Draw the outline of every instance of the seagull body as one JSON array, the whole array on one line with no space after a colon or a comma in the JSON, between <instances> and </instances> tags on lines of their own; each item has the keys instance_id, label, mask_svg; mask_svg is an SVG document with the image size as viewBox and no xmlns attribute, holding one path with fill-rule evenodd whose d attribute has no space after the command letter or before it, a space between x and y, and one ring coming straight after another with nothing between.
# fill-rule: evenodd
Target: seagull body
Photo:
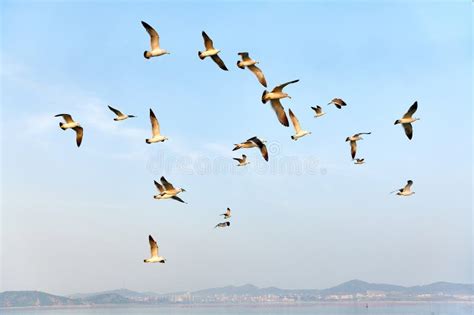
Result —
<instances>
[{"instance_id":1,"label":"seagull body","mask_svg":"<svg viewBox=\"0 0 474 315\"><path fill-rule=\"evenodd\" d=\"M159 248L156 242L150 234L149 236L149 240L151 255L151 257L147 259L144 259L144 262L147 263L165 263L166 261L165 257L159 256Z\"/></svg>"},{"instance_id":2,"label":"seagull body","mask_svg":"<svg viewBox=\"0 0 474 315\"><path fill-rule=\"evenodd\" d=\"M129 118L133 118L137 116L132 115L128 115L124 114L120 111L110 106L108 106L109 109L117 115L116 119L115 117L114 120L115 121L121 121Z\"/></svg>"},{"instance_id":3,"label":"seagull body","mask_svg":"<svg viewBox=\"0 0 474 315\"><path fill-rule=\"evenodd\" d=\"M180 192L185 192L186 190L182 188L177 189L162 176L160 179L161 183L161 184L156 181L154 181L154 183L159 192L159 194L158 195L154 195L154 199L170 199L170 198L180 202L185 203L182 199L177 196Z\"/></svg>"},{"instance_id":4,"label":"seagull body","mask_svg":"<svg viewBox=\"0 0 474 315\"><path fill-rule=\"evenodd\" d=\"M359 133L352 135L354 136L347 137L345 141L350 141L351 149L351 153L352 159L354 159L356 154L357 148L357 141L364 139L360 136L364 134L371 134L371 132L362 132L364 133Z\"/></svg>"},{"instance_id":5,"label":"seagull body","mask_svg":"<svg viewBox=\"0 0 474 315\"><path fill-rule=\"evenodd\" d=\"M161 56L166 54L170 54L169 52L165 50L160 48L159 43L159 35L155 29L145 22L141 21L142 24L150 36L151 51L144 51L144 56L146 59L150 59L152 57L156 57Z\"/></svg>"},{"instance_id":6,"label":"seagull body","mask_svg":"<svg viewBox=\"0 0 474 315\"><path fill-rule=\"evenodd\" d=\"M328 105L333 104L339 109L341 109L343 105L344 106L348 105L342 100L343 99L338 98L335 98L328 103Z\"/></svg>"},{"instance_id":7,"label":"seagull body","mask_svg":"<svg viewBox=\"0 0 474 315\"><path fill-rule=\"evenodd\" d=\"M239 144L235 144L233 151L243 148L252 148L257 147L259 148L262 155L265 160L268 161L268 152L267 148L264 143L266 141L263 141L256 137L253 137Z\"/></svg>"},{"instance_id":8,"label":"seagull body","mask_svg":"<svg viewBox=\"0 0 474 315\"><path fill-rule=\"evenodd\" d=\"M311 134L311 132L307 131L301 129L299 122L297 118L289 108L289 115L295 130L295 135L292 135L291 138L292 139L296 141L297 140L302 137L306 135Z\"/></svg>"},{"instance_id":9,"label":"seagull body","mask_svg":"<svg viewBox=\"0 0 474 315\"><path fill-rule=\"evenodd\" d=\"M317 107L311 107L315 112L315 116L314 116L315 118L320 117L324 115L325 115L325 114L322 109L321 106L318 105Z\"/></svg>"},{"instance_id":10,"label":"seagull body","mask_svg":"<svg viewBox=\"0 0 474 315\"><path fill-rule=\"evenodd\" d=\"M79 148L81 144L83 136L83 129L78 122L76 122L73 120L71 115L67 114L58 114L54 116L57 117L62 117L65 121L65 123L59 121L59 125L62 130L71 129L73 129L76 133L76 143Z\"/></svg>"},{"instance_id":11,"label":"seagull body","mask_svg":"<svg viewBox=\"0 0 474 315\"><path fill-rule=\"evenodd\" d=\"M247 161L247 156L244 154L242 154L242 158L232 158L235 160L239 162L240 163L236 166L244 166L249 164L251 162Z\"/></svg>"},{"instance_id":12,"label":"seagull body","mask_svg":"<svg viewBox=\"0 0 474 315\"><path fill-rule=\"evenodd\" d=\"M231 209L229 208L227 208L225 213L221 214L222 217L223 215L225 220L226 218L226 220L230 218L232 216L231 213Z\"/></svg>"},{"instance_id":13,"label":"seagull body","mask_svg":"<svg viewBox=\"0 0 474 315\"><path fill-rule=\"evenodd\" d=\"M228 71L228 70L221 58L217 54L221 51L219 50L214 48L212 39L203 31L202 30L202 34L204 41L205 51L198 51L198 55L201 60L205 59L207 57L211 57L216 64L223 70Z\"/></svg>"},{"instance_id":14,"label":"seagull body","mask_svg":"<svg viewBox=\"0 0 474 315\"><path fill-rule=\"evenodd\" d=\"M406 186L402 188L394 191L391 193L397 192L396 194L400 196L410 196L416 193L411 191L411 187L413 183L413 181L412 180L408 180Z\"/></svg>"},{"instance_id":15,"label":"seagull body","mask_svg":"<svg viewBox=\"0 0 474 315\"><path fill-rule=\"evenodd\" d=\"M268 101L270 101L273 108L281 124L287 127L290 126L284 109L281 103L280 104L280 99L285 98L292 98L288 94L283 92L283 88L290 84L298 82L300 80L293 80L277 86L273 88L271 92L264 90L263 94L261 99L264 104Z\"/></svg>"},{"instance_id":16,"label":"seagull body","mask_svg":"<svg viewBox=\"0 0 474 315\"><path fill-rule=\"evenodd\" d=\"M214 227L217 228L224 228L230 226L230 222L226 221L226 222L219 223Z\"/></svg>"},{"instance_id":17,"label":"seagull body","mask_svg":"<svg viewBox=\"0 0 474 315\"><path fill-rule=\"evenodd\" d=\"M164 136L161 135L160 130L160 125L154 113L150 107L150 120L152 127L152 138L146 139L146 143L151 144L151 143L162 142L163 142L169 139L168 138Z\"/></svg>"},{"instance_id":18,"label":"seagull body","mask_svg":"<svg viewBox=\"0 0 474 315\"><path fill-rule=\"evenodd\" d=\"M240 55L242 59L241 61L237 61L237 66L242 69L245 69L246 66L251 72L255 74L259 82L265 87L267 87L267 83L263 73L260 68L259 68L255 65L259 63L258 62L250 58L248 52L241 52L237 54Z\"/></svg>"},{"instance_id":19,"label":"seagull body","mask_svg":"<svg viewBox=\"0 0 474 315\"><path fill-rule=\"evenodd\" d=\"M413 133L412 123L420 119L418 118L414 118L412 117L413 115L416 111L418 105L416 100L414 103L404 115L401 119L395 121L394 125L401 124L403 126L405 133L410 140L412 139Z\"/></svg>"},{"instance_id":20,"label":"seagull body","mask_svg":"<svg viewBox=\"0 0 474 315\"><path fill-rule=\"evenodd\" d=\"M359 165L360 165L365 163L365 159L363 158L357 158L355 162L353 163Z\"/></svg>"}]
</instances>

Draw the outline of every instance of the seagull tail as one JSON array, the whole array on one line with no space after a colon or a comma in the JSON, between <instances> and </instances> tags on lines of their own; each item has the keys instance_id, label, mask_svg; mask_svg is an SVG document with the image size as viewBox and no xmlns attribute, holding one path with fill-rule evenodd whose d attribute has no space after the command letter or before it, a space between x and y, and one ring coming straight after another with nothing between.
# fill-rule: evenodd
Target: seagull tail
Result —
<instances>
[{"instance_id":1,"label":"seagull tail","mask_svg":"<svg viewBox=\"0 0 474 315\"><path fill-rule=\"evenodd\" d=\"M62 130L66 130L68 128L63 127L64 123L63 122L59 122L59 125Z\"/></svg>"},{"instance_id":2,"label":"seagull tail","mask_svg":"<svg viewBox=\"0 0 474 315\"><path fill-rule=\"evenodd\" d=\"M245 67L240 65L240 61L237 61L237 66L241 69L245 69Z\"/></svg>"},{"instance_id":3,"label":"seagull tail","mask_svg":"<svg viewBox=\"0 0 474 315\"><path fill-rule=\"evenodd\" d=\"M266 90L264 90L262 96L262 98L261 99L263 104L264 104L268 101L265 99L266 94L268 94L268 91Z\"/></svg>"},{"instance_id":4,"label":"seagull tail","mask_svg":"<svg viewBox=\"0 0 474 315\"><path fill-rule=\"evenodd\" d=\"M202 60L206 57L202 57L201 54L203 52L199 51L198 50L198 55L201 60Z\"/></svg>"}]
</instances>

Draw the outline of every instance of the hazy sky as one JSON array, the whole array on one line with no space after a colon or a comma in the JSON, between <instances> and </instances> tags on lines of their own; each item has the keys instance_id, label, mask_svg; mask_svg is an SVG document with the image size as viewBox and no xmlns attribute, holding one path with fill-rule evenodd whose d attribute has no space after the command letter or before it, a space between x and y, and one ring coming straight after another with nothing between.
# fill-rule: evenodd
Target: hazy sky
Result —
<instances>
[{"instance_id":1,"label":"hazy sky","mask_svg":"<svg viewBox=\"0 0 474 315\"><path fill-rule=\"evenodd\" d=\"M412 285L437 281L472 282L472 108L471 1L423 2L299 2L220 3L206 1L175 3L49 2L3 1L1 5L2 163L2 251L0 291L32 289L61 294L119 288L162 292L247 283L288 288L323 288L356 278L368 281ZM239 51L249 51L266 75L270 87L296 78L301 81L285 89L294 98L281 101L286 108L291 108L311 135L295 142L290 139L293 129L280 126L269 104L261 104L262 87L250 72L235 67ZM232 152L233 144L256 135L268 141L271 162L265 164L257 150L245 151L252 163L246 168L237 168L231 158L245 152ZM154 180L162 176L188 191L181 195L189 204L154 200ZM149 38L139 21L145 20L160 32L162 46L172 54L146 61L142 52L149 47ZM209 33L230 71L223 72L209 59L200 61L196 52L203 49L201 30ZM85 127L82 148L76 148L72 130L60 131L55 113L69 113ZM419 104L412 142L408 140L401 127L392 125L416 99ZM151 135L147 111L152 106L169 141L149 146L143 140ZM345 137L360 131L373 131L359 143L359 156L366 158L367 165L353 166ZM153 234L168 262L162 266L142 263L149 254L147 234ZM227 206L234 210L231 228L220 230L212 229ZM404 199L388 193L404 185L407 179L413 179L415 195ZM112 105L139 118L116 123L106 105ZM342 97L349 105L341 110L325 105L334 97ZM314 120L310 106L322 105L328 115Z\"/></svg>"}]
</instances>

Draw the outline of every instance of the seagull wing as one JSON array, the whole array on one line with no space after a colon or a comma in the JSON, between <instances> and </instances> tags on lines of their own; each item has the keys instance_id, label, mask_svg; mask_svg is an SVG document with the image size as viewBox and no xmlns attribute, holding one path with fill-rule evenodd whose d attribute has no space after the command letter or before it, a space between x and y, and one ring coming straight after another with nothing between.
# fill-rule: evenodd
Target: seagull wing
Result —
<instances>
[{"instance_id":1,"label":"seagull wing","mask_svg":"<svg viewBox=\"0 0 474 315\"><path fill-rule=\"evenodd\" d=\"M63 117L63 118L67 123L71 123L74 122L74 121L71 116L70 114L58 114L54 116L57 117Z\"/></svg>"},{"instance_id":2,"label":"seagull wing","mask_svg":"<svg viewBox=\"0 0 474 315\"><path fill-rule=\"evenodd\" d=\"M171 190L175 190L175 189L172 184L167 181L164 177L163 175L160 179L161 183L162 183L166 190L171 191Z\"/></svg>"},{"instance_id":3,"label":"seagull wing","mask_svg":"<svg viewBox=\"0 0 474 315\"><path fill-rule=\"evenodd\" d=\"M228 70L221 58L216 54L217 55L212 55L211 57L214 62L223 70L228 71Z\"/></svg>"},{"instance_id":4,"label":"seagull wing","mask_svg":"<svg viewBox=\"0 0 474 315\"><path fill-rule=\"evenodd\" d=\"M358 133L353 136L354 137L358 137L358 136L366 134L366 135L370 135L372 133L370 132L360 132L362 133Z\"/></svg>"},{"instance_id":5,"label":"seagull wing","mask_svg":"<svg viewBox=\"0 0 474 315\"><path fill-rule=\"evenodd\" d=\"M290 84L292 84L300 81L298 80L300 79L296 80L295 80L284 83L275 87L272 91L273 92L282 92L283 88Z\"/></svg>"},{"instance_id":6,"label":"seagull wing","mask_svg":"<svg viewBox=\"0 0 474 315\"><path fill-rule=\"evenodd\" d=\"M289 126L289 122L284 109L282 105L279 100L280 99L272 99L271 102L272 107L276 114L281 124L287 127Z\"/></svg>"},{"instance_id":7,"label":"seagull wing","mask_svg":"<svg viewBox=\"0 0 474 315\"><path fill-rule=\"evenodd\" d=\"M150 234L149 236L149 240L151 255L153 257L158 257L158 254L159 248L156 242Z\"/></svg>"},{"instance_id":8,"label":"seagull wing","mask_svg":"<svg viewBox=\"0 0 474 315\"><path fill-rule=\"evenodd\" d=\"M204 45L207 51L208 50L214 49L213 42L211 38L203 31L202 30L202 34L204 41Z\"/></svg>"},{"instance_id":9,"label":"seagull wing","mask_svg":"<svg viewBox=\"0 0 474 315\"><path fill-rule=\"evenodd\" d=\"M418 104L417 105L417 101L414 102L414 103L404 115L403 118L411 118L414 113L416 112Z\"/></svg>"},{"instance_id":10,"label":"seagull wing","mask_svg":"<svg viewBox=\"0 0 474 315\"><path fill-rule=\"evenodd\" d=\"M161 193L165 191L162 185L155 180L154 183L156 187L159 191Z\"/></svg>"},{"instance_id":11,"label":"seagull wing","mask_svg":"<svg viewBox=\"0 0 474 315\"><path fill-rule=\"evenodd\" d=\"M181 199L181 198L177 196L175 196L171 197L171 198L182 203L187 203Z\"/></svg>"},{"instance_id":12,"label":"seagull wing","mask_svg":"<svg viewBox=\"0 0 474 315\"><path fill-rule=\"evenodd\" d=\"M151 46L152 49L159 49L159 35L155 29L145 22L143 21L141 21L142 24L150 36Z\"/></svg>"},{"instance_id":13,"label":"seagull wing","mask_svg":"<svg viewBox=\"0 0 474 315\"><path fill-rule=\"evenodd\" d=\"M256 137L252 138L251 137L251 141L255 143L259 148L263 157L267 162L268 160L268 151L266 146L261 140Z\"/></svg>"},{"instance_id":14,"label":"seagull wing","mask_svg":"<svg viewBox=\"0 0 474 315\"><path fill-rule=\"evenodd\" d=\"M77 126L72 129L76 132L76 143L79 148L82 142L83 136L83 128L79 126Z\"/></svg>"},{"instance_id":15,"label":"seagull wing","mask_svg":"<svg viewBox=\"0 0 474 315\"><path fill-rule=\"evenodd\" d=\"M412 180L408 180L406 185L403 189L404 192L409 192L411 188L412 184L413 186L413 182Z\"/></svg>"},{"instance_id":16,"label":"seagull wing","mask_svg":"<svg viewBox=\"0 0 474 315\"><path fill-rule=\"evenodd\" d=\"M155 136L159 136L160 134L160 126L158 121L154 113L150 107L150 119L152 127L152 135Z\"/></svg>"},{"instance_id":17,"label":"seagull wing","mask_svg":"<svg viewBox=\"0 0 474 315\"><path fill-rule=\"evenodd\" d=\"M241 56L242 60L245 61L249 61L252 59L249 57L249 53L247 52L239 52L238 55Z\"/></svg>"},{"instance_id":18,"label":"seagull wing","mask_svg":"<svg viewBox=\"0 0 474 315\"><path fill-rule=\"evenodd\" d=\"M244 159L238 158L233 158L233 160L235 160L239 162L239 163L243 163L244 161Z\"/></svg>"},{"instance_id":19,"label":"seagull wing","mask_svg":"<svg viewBox=\"0 0 474 315\"><path fill-rule=\"evenodd\" d=\"M350 141L351 149L351 153L352 159L354 159L356 155L357 146L357 142L352 140Z\"/></svg>"},{"instance_id":20,"label":"seagull wing","mask_svg":"<svg viewBox=\"0 0 474 315\"><path fill-rule=\"evenodd\" d=\"M250 65L252 66L248 66L248 69L255 74L259 82L265 87L267 87L267 83L264 75L260 68L259 68L255 65Z\"/></svg>"},{"instance_id":21,"label":"seagull wing","mask_svg":"<svg viewBox=\"0 0 474 315\"><path fill-rule=\"evenodd\" d=\"M315 107L310 107L317 113L315 114L320 114L322 112L322 108L319 106Z\"/></svg>"},{"instance_id":22,"label":"seagull wing","mask_svg":"<svg viewBox=\"0 0 474 315\"><path fill-rule=\"evenodd\" d=\"M110 106L107 107L118 116L121 117L119 116L123 116L123 113L120 111Z\"/></svg>"},{"instance_id":23,"label":"seagull wing","mask_svg":"<svg viewBox=\"0 0 474 315\"><path fill-rule=\"evenodd\" d=\"M290 108L289 111L289 115L293 125L296 132L297 133L299 133L301 130L300 124L297 118L291 110Z\"/></svg>"},{"instance_id":24,"label":"seagull wing","mask_svg":"<svg viewBox=\"0 0 474 315\"><path fill-rule=\"evenodd\" d=\"M410 123L403 123L402 125L404 129L405 133L410 140L411 140L413 135L413 131L412 124Z\"/></svg>"}]
</instances>

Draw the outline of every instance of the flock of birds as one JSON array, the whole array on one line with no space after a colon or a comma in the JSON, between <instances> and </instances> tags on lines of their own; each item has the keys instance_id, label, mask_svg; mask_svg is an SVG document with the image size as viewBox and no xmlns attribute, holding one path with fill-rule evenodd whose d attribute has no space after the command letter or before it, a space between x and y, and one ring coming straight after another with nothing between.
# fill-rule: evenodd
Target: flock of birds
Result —
<instances>
[{"instance_id":1,"label":"flock of birds","mask_svg":"<svg viewBox=\"0 0 474 315\"><path fill-rule=\"evenodd\" d=\"M264 90L260 100L265 104L269 102L279 121L285 127L289 127L289 121L285 110L279 100L292 97L282 91L286 86L299 82L299 80L293 80L274 87L271 91ZM175 188L163 175L159 182L153 181L159 193L153 197L158 200L171 199L185 203L178 195L186 190L182 188ZM202 34L205 50L197 52L200 60L210 57L223 71L229 71L223 61L218 55L220 50L216 49L211 38L203 30ZM160 47L160 38L158 32L150 25L142 21L142 25L150 36L151 50L144 51L144 57L148 59L165 55L170 53ZM255 65L260 63L252 59L247 52L238 52L242 60L237 61L237 66L241 69L247 68L255 75L262 86L267 87L266 79L261 69ZM258 148L263 158L268 162L269 156L265 141L254 136L234 146L233 151L243 149ZM76 143L79 148L83 138L83 127L68 114L59 114L54 117L62 117L65 121L58 124L62 130L73 129L76 133ZM412 123L420 119L412 117L418 106L416 100L403 117L395 121L395 125L399 124L403 126L406 136L411 140L413 136L413 130ZM149 144L165 141L169 138L161 134L159 121L151 108L149 112L152 133L152 137L144 140ZM372 132L360 132L346 138L346 142L350 142L350 150L352 159L357 166L365 163L365 158L356 158L357 150L357 142L363 139L361 135L370 135ZM151 257L143 261L147 263L165 263L166 259L159 255L159 246L150 234L149 241ZM312 133L309 131L303 130L295 114L289 108L288 113L295 132L291 137L294 141ZM391 192L401 196L410 196L414 194L411 188L413 181L409 179L404 187ZM122 121L136 116L122 113L119 109L107 106L115 115L114 121ZM225 221L217 224L214 228L224 228L230 226L231 209L227 208L226 212L221 214ZM339 109L348 105L342 98L335 98L328 103ZM250 163L246 155L242 154L241 158L232 158L238 162L237 166L245 166ZM320 118L325 114L321 106L311 107L315 113L314 118Z\"/></svg>"}]
</instances>

